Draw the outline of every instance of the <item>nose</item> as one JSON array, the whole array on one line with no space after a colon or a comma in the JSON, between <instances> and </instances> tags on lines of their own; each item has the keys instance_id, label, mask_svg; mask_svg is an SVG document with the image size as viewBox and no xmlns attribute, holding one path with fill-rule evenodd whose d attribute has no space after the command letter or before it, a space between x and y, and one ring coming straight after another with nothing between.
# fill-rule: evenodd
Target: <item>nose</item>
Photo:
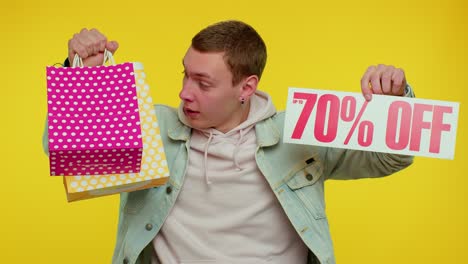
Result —
<instances>
[{"instance_id":1,"label":"nose","mask_svg":"<svg viewBox=\"0 0 468 264\"><path fill-rule=\"evenodd\" d=\"M190 83L192 83L188 80L184 80L181 92L180 90L179 96L181 100L190 102L194 101L194 97L193 90Z\"/></svg>"}]
</instances>

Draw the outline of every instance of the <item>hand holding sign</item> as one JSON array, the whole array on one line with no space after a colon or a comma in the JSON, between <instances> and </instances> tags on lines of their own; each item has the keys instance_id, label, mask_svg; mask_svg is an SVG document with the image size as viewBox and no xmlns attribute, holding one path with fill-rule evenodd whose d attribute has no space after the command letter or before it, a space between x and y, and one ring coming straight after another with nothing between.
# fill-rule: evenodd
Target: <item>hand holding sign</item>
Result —
<instances>
[{"instance_id":1,"label":"hand holding sign","mask_svg":"<svg viewBox=\"0 0 468 264\"><path fill-rule=\"evenodd\" d=\"M375 94L371 102L365 101L362 95L358 93L337 92L321 90L290 88L288 98L285 123L284 142L291 143L304 144L373 151L440 158L453 159L454 153L459 103L380 95Z\"/></svg>"},{"instance_id":2,"label":"hand holding sign","mask_svg":"<svg viewBox=\"0 0 468 264\"><path fill-rule=\"evenodd\" d=\"M402 96L404 94L404 90L406 86L406 78L403 69L397 68L391 65L386 65L380 64L377 66L369 66L367 70L361 79L361 89L363 94L367 101L370 101L373 93L376 94L381 94Z\"/></svg>"}]
</instances>

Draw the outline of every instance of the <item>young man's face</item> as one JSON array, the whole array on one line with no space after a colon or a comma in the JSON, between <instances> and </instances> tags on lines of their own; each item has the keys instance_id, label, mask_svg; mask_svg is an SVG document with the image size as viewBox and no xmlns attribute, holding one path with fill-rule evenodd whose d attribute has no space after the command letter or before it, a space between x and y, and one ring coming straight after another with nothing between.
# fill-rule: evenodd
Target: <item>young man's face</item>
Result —
<instances>
[{"instance_id":1,"label":"young man's face","mask_svg":"<svg viewBox=\"0 0 468 264\"><path fill-rule=\"evenodd\" d=\"M243 81L233 87L232 82L232 74L228 68L223 58L224 52L200 52L190 47L187 52L183 60L184 72L183 86L179 95L182 100L184 113L189 124L193 127L199 129L214 128L225 133L229 131L241 123L245 113L242 109L240 98L242 94L242 87Z\"/></svg>"}]
</instances>

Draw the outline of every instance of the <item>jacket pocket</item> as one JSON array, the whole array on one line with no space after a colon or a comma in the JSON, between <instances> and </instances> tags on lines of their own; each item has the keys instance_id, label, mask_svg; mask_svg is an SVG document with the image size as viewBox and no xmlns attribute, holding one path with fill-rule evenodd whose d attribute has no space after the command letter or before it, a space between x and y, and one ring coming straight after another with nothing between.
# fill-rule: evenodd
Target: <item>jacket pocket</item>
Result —
<instances>
[{"instance_id":1,"label":"jacket pocket","mask_svg":"<svg viewBox=\"0 0 468 264\"><path fill-rule=\"evenodd\" d=\"M287 184L292 190L296 190L304 187L314 185L319 179L323 177L323 167L320 161L313 158L311 158L303 162L301 162L304 166L296 166L300 169L295 172L291 172L292 176L287 180Z\"/></svg>"},{"instance_id":2,"label":"jacket pocket","mask_svg":"<svg viewBox=\"0 0 468 264\"><path fill-rule=\"evenodd\" d=\"M312 215L314 219L321 219L326 217L325 212L323 182L323 165L319 161L312 159L308 159L313 161L311 163L303 162L304 165L294 172L292 172L290 178L286 182L287 185L295 195L308 212Z\"/></svg>"}]
</instances>

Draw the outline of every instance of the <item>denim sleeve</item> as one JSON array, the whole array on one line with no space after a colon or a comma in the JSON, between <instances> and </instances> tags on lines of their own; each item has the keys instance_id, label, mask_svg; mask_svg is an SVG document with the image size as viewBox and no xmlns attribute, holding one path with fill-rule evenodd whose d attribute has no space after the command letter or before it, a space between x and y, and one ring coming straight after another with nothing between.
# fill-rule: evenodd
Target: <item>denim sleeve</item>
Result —
<instances>
[{"instance_id":1,"label":"denim sleeve","mask_svg":"<svg viewBox=\"0 0 468 264\"><path fill-rule=\"evenodd\" d=\"M49 156L49 152L48 137L48 118L46 118L45 123L44 130L42 138L42 143L43 149L46 155Z\"/></svg>"},{"instance_id":2,"label":"denim sleeve","mask_svg":"<svg viewBox=\"0 0 468 264\"><path fill-rule=\"evenodd\" d=\"M326 152L325 175L327 179L342 179L340 180L367 178L373 178L387 176L399 171L407 167L412 163L414 158L413 156L366 151L332 148L328 148Z\"/></svg>"}]
</instances>

